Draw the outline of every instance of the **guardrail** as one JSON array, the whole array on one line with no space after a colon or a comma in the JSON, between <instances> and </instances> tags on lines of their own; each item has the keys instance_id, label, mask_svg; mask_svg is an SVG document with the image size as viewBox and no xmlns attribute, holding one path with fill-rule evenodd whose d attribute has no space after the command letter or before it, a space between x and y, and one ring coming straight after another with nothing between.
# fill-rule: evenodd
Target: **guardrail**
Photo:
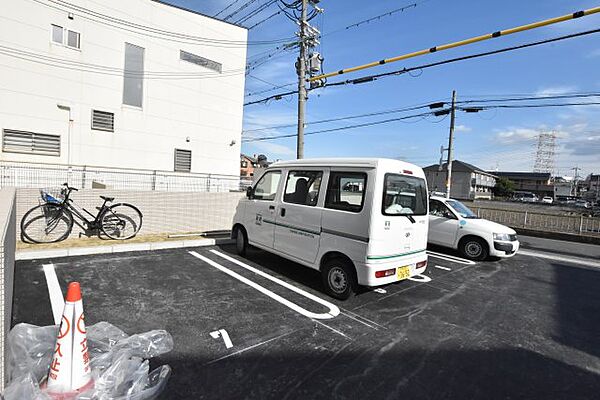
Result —
<instances>
[{"instance_id":1,"label":"guardrail","mask_svg":"<svg viewBox=\"0 0 600 400\"><path fill-rule=\"evenodd\" d=\"M83 189L87 188L153 191L180 192L225 192L243 190L252 183L252 177L241 177L237 175L208 174L204 173L188 173L154 170L131 169L81 165L48 164L23 162L0 161L0 187L39 188L44 187L59 186L66 182L73 186Z\"/></svg>"},{"instance_id":2,"label":"guardrail","mask_svg":"<svg viewBox=\"0 0 600 400\"><path fill-rule=\"evenodd\" d=\"M521 228L541 231L545 231L583 235L600 237L600 218L589 217L581 215L579 216L567 216L526 211L494 209L477 207L471 207L474 212L480 217L515 228Z\"/></svg>"},{"instance_id":3,"label":"guardrail","mask_svg":"<svg viewBox=\"0 0 600 400\"><path fill-rule=\"evenodd\" d=\"M15 253L16 235L16 213L15 190L12 188L5 188L0 190L0 313L2 316L0 319L0 391L4 391L4 386L6 379L5 371L7 366L5 340L11 325Z\"/></svg>"}]
</instances>

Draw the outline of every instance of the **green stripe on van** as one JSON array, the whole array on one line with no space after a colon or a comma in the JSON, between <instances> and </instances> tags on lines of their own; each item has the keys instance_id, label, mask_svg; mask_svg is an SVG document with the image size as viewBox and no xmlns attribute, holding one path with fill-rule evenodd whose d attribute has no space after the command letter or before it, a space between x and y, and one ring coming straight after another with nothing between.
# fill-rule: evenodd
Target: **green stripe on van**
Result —
<instances>
[{"instance_id":1,"label":"green stripe on van","mask_svg":"<svg viewBox=\"0 0 600 400\"><path fill-rule=\"evenodd\" d=\"M423 250L418 250L405 253L383 256L367 256L368 261L369 260L374 260L383 259L394 258L424 252L427 250L425 249L421 249Z\"/></svg>"}]
</instances>

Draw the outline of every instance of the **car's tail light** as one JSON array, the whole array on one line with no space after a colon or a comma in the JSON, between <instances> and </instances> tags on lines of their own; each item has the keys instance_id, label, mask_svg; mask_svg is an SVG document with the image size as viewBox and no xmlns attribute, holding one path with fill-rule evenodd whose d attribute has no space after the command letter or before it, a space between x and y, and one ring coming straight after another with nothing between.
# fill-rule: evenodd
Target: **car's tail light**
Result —
<instances>
[{"instance_id":1,"label":"car's tail light","mask_svg":"<svg viewBox=\"0 0 600 400\"><path fill-rule=\"evenodd\" d=\"M416 265L416 269L418 269L423 268L427 266L427 260L419 262Z\"/></svg>"},{"instance_id":2,"label":"car's tail light","mask_svg":"<svg viewBox=\"0 0 600 400\"><path fill-rule=\"evenodd\" d=\"M396 270L395 268L391 269L385 270L375 272L375 276L376 278L380 278L394 275Z\"/></svg>"}]
</instances>

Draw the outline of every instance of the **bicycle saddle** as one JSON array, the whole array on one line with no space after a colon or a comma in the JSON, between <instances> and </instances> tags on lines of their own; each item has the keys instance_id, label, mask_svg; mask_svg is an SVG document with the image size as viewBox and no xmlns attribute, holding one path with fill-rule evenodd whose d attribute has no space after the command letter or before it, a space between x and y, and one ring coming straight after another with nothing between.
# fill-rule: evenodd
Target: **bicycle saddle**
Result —
<instances>
[{"instance_id":1,"label":"bicycle saddle","mask_svg":"<svg viewBox=\"0 0 600 400\"><path fill-rule=\"evenodd\" d=\"M114 199L114 197L98 196L102 199L108 202L112 202Z\"/></svg>"}]
</instances>

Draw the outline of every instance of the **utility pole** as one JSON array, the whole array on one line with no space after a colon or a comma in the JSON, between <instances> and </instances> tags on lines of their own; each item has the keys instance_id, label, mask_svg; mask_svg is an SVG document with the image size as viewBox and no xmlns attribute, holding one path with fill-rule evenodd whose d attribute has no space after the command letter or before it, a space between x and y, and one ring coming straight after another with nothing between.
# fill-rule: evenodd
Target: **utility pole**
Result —
<instances>
[{"instance_id":1,"label":"utility pole","mask_svg":"<svg viewBox=\"0 0 600 400\"><path fill-rule=\"evenodd\" d=\"M450 127L448 147L447 173L446 190L446 197L450 198L451 183L452 173L453 149L453 140L455 125L455 120L456 90L453 90L452 95L452 101L450 113Z\"/></svg>"},{"instance_id":2,"label":"utility pole","mask_svg":"<svg viewBox=\"0 0 600 400\"><path fill-rule=\"evenodd\" d=\"M306 85L306 33L308 0L302 0L301 18L299 22L300 26L299 34L300 44L300 54L297 62L298 86L298 112L297 135L297 159L301 159L304 158L304 134L305 112L305 106L307 94Z\"/></svg>"}]
</instances>

